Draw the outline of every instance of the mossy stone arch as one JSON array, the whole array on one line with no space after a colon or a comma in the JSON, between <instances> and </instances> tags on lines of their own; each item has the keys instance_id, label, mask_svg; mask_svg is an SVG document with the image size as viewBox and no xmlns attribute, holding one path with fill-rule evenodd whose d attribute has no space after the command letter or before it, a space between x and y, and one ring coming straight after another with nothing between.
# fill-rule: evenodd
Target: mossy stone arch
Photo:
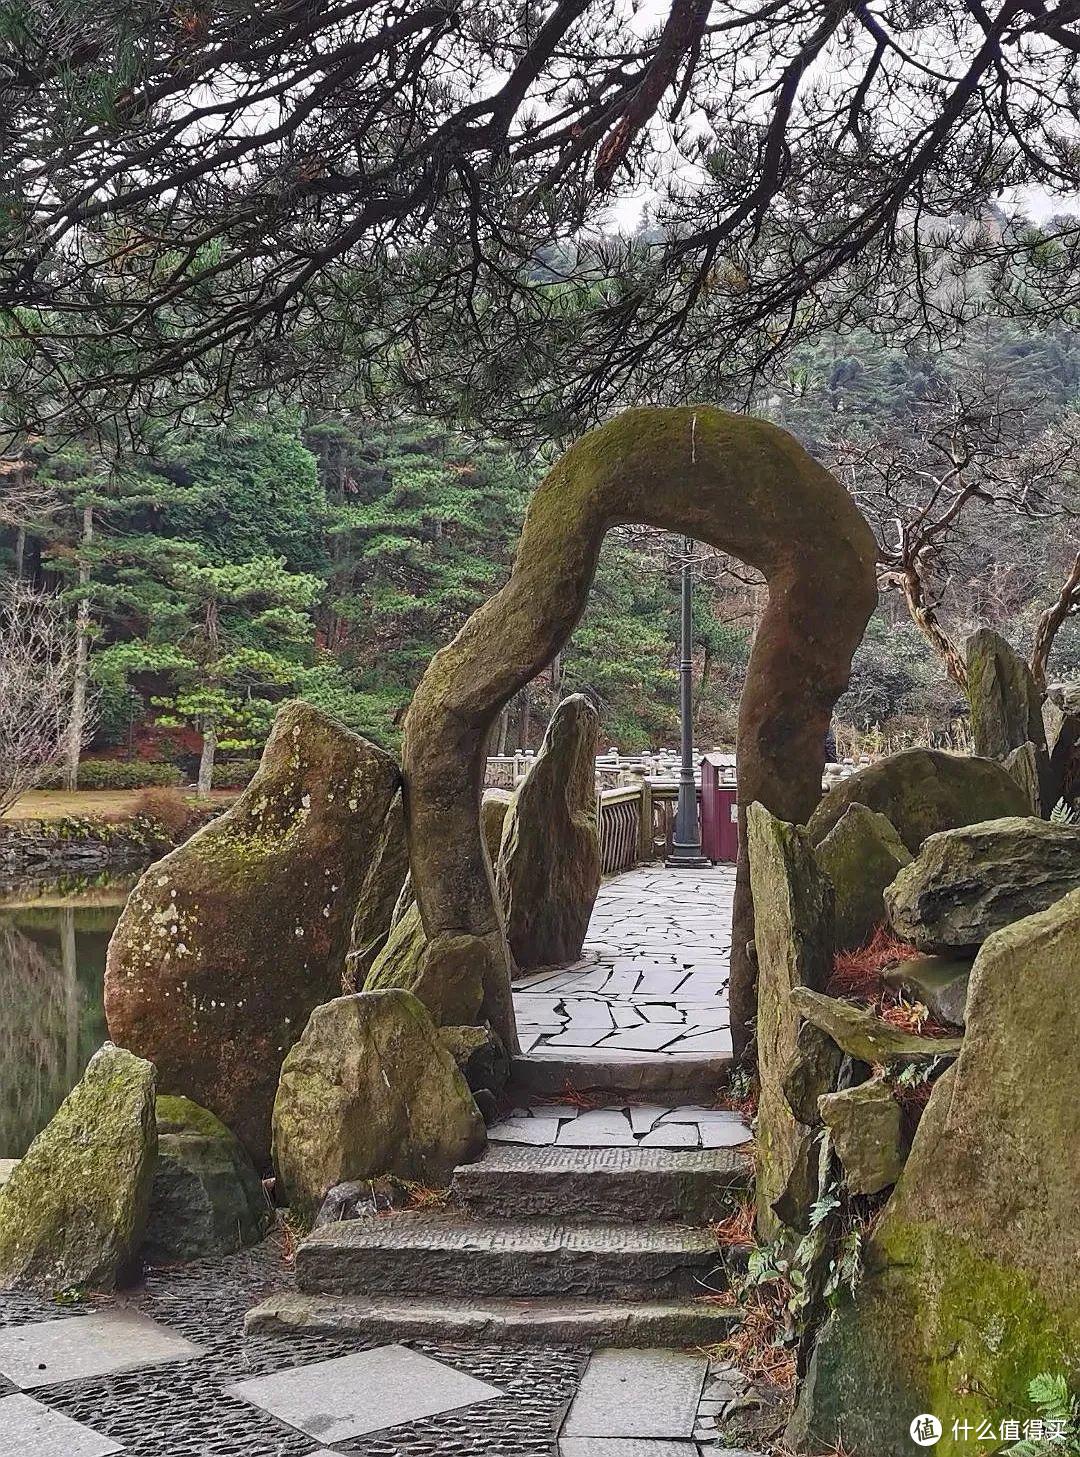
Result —
<instances>
[{"instance_id":1,"label":"mossy stone arch","mask_svg":"<svg viewBox=\"0 0 1080 1457\"><path fill-rule=\"evenodd\" d=\"M581 437L558 461L531 499L510 579L431 661L405 718L404 760L410 857L415 889L428 940L428 976L461 976L466 964L483 981L483 1015L516 1047L510 985L510 962L480 832L479 810L489 730L507 701L546 666L565 644L584 609L604 536L616 524L641 523L700 539L760 570L768 582L768 603L755 636L739 713L738 788L742 807L758 800L779 817L804 824L820 797L826 733L834 704L847 685L851 660L876 601L875 544L868 525L839 483L786 432L769 423L705 406L632 409ZM744 851L737 869L730 996L733 1031L739 1048L755 1013L753 966L746 948L754 926Z\"/></svg>"}]
</instances>

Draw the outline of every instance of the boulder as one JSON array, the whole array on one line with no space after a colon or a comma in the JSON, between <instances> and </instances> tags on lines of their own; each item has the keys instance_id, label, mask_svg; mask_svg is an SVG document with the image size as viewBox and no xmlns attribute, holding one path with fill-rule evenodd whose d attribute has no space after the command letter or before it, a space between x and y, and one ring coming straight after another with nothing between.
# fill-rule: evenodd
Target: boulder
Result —
<instances>
[{"instance_id":1,"label":"boulder","mask_svg":"<svg viewBox=\"0 0 1080 1457\"><path fill-rule=\"evenodd\" d=\"M436 1187L446 1186L456 1165L477 1156L486 1142L485 1126L466 1083L422 1004L407 991L396 989L341 997L317 1008L284 1062L273 1115L274 1162L290 1205L302 1214L313 1214L333 1186L387 1174Z\"/></svg>"},{"instance_id":2,"label":"boulder","mask_svg":"<svg viewBox=\"0 0 1080 1457\"><path fill-rule=\"evenodd\" d=\"M1061 1372L1076 1387L1080 1346L1080 1100L1080 1041L1075 1030L1076 967L1080 961L1080 892L1074 892L1046 910L1003 929L985 941L972 971L966 1039L958 1061L935 1086L901 1178L865 1250L865 1273L853 1296L844 1292L818 1343L791 1436L796 1451L830 1448L842 1433L844 1449L857 1457L905 1457L911 1450L908 1426L916 1413L938 1413L946 1427L936 1451L955 1457L971 1451L971 1442L952 1437L952 1421L994 1425L1030 1414L1027 1383L1041 1371Z\"/></svg>"},{"instance_id":3,"label":"boulder","mask_svg":"<svg viewBox=\"0 0 1080 1457\"><path fill-rule=\"evenodd\" d=\"M965 651L971 719L976 755L1001 760L1030 741L1045 758L1046 745L1042 713L1042 699L1029 666L1000 634L988 628L980 628L967 639Z\"/></svg>"},{"instance_id":4,"label":"boulder","mask_svg":"<svg viewBox=\"0 0 1080 1457\"><path fill-rule=\"evenodd\" d=\"M924 1005L936 1022L961 1028L966 1025L966 1006L971 966L971 961L925 956L901 962L883 970L883 980L887 985L907 997Z\"/></svg>"},{"instance_id":5,"label":"boulder","mask_svg":"<svg viewBox=\"0 0 1080 1457\"><path fill-rule=\"evenodd\" d=\"M506 817L495 877L497 893L503 909L507 938L517 970L570 963L580 955L601 878L601 864L596 805L595 768L599 720L596 711L583 695L574 695L561 702L550 721L537 757L514 796Z\"/></svg>"},{"instance_id":6,"label":"boulder","mask_svg":"<svg viewBox=\"0 0 1080 1457\"><path fill-rule=\"evenodd\" d=\"M797 1035L795 1053L785 1068L782 1080L783 1095L796 1120L810 1128L821 1120L817 1102L825 1090L835 1087L845 1055L830 1036L809 1022L802 1022Z\"/></svg>"},{"instance_id":7,"label":"boulder","mask_svg":"<svg viewBox=\"0 0 1080 1457\"><path fill-rule=\"evenodd\" d=\"M891 822L883 815L859 803L852 803L817 848L818 861L835 889L835 936L837 950L853 949L863 946L886 919L883 892L912 857Z\"/></svg>"},{"instance_id":8,"label":"boulder","mask_svg":"<svg viewBox=\"0 0 1080 1457\"><path fill-rule=\"evenodd\" d=\"M352 915L401 774L391 757L308 704L291 702L280 710L255 777L229 810L143 874L123 912L109 947L105 986L106 1014L113 1039L155 1062L163 1092L185 1095L215 1113L239 1137L259 1167L267 1166L270 1144L270 1118L281 1062L314 1007L339 993Z\"/></svg>"},{"instance_id":9,"label":"boulder","mask_svg":"<svg viewBox=\"0 0 1080 1457\"><path fill-rule=\"evenodd\" d=\"M439 1029L439 1039L450 1053L472 1092L477 1093L485 1089L497 1098L509 1081L511 1069L510 1059L500 1039L489 1027L465 1026L444 1026Z\"/></svg>"},{"instance_id":10,"label":"boulder","mask_svg":"<svg viewBox=\"0 0 1080 1457\"><path fill-rule=\"evenodd\" d=\"M857 1060L871 1066L939 1057L955 1057L963 1043L960 1037L929 1038L908 1033L863 1008L804 987L794 987L790 998L793 1009L801 1016L829 1035L841 1050Z\"/></svg>"},{"instance_id":11,"label":"boulder","mask_svg":"<svg viewBox=\"0 0 1080 1457\"><path fill-rule=\"evenodd\" d=\"M904 1145L901 1108L887 1084L882 1079L874 1079L843 1090L822 1095L818 1104L820 1117L831 1132L833 1147L844 1169L848 1189L855 1195L874 1195L896 1183L903 1168L907 1152Z\"/></svg>"},{"instance_id":12,"label":"boulder","mask_svg":"<svg viewBox=\"0 0 1080 1457\"><path fill-rule=\"evenodd\" d=\"M918 748L901 751L867 766L834 786L823 798L809 820L812 843L819 845L851 805L859 802L887 817L912 855L930 834L995 817L1030 813L1030 804L1024 793L1002 765L989 759L966 757L938 750Z\"/></svg>"},{"instance_id":13,"label":"boulder","mask_svg":"<svg viewBox=\"0 0 1080 1457\"><path fill-rule=\"evenodd\" d=\"M156 1154L154 1111L155 1071L151 1064L108 1042L93 1056L83 1076L13 1170L0 1195L0 1288L33 1288L50 1294L77 1287L108 1291L137 1274L137 1257L144 1233Z\"/></svg>"},{"instance_id":14,"label":"boulder","mask_svg":"<svg viewBox=\"0 0 1080 1457\"><path fill-rule=\"evenodd\" d=\"M271 1214L264 1188L247 1153L232 1134L213 1114L181 1096L159 1096L156 1105L158 1147L143 1254L150 1263L168 1263L229 1254L262 1238L270 1222Z\"/></svg>"},{"instance_id":15,"label":"boulder","mask_svg":"<svg viewBox=\"0 0 1080 1457\"><path fill-rule=\"evenodd\" d=\"M931 836L916 859L900 873L885 895L891 923L897 934L924 952L974 953L993 931L1043 909L1080 886L1080 826L1054 823L1028 816L998 819Z\"/></svg>"},{"instance_id":16,"label":"boulder","mask_svg":"<svg viewBox=\"0 0 1080 1457\"><path fill-rule=\"evenodd\" d=\"M757 802L747 809L748 849L755 919L755 942L758 972L757 1050L760 1091L756 1136L757 1178L757 1227L763 1241L777 1237L782 1223L801 1226L816 1195L812 1128L794 1115L783 1087L799 1051L800 1017L790 998L793 988L823 986L831 970L833 950L833 891L816 861L805 830L775 818ZM815 1108L817 1094L832 1086L807 1087L803 1078L803 1107ZM784 1211L783 1220L776 1210L779 1203Z\"/></svg>"},{"instance_id":17,"label":"boulder","mask_svg":"<svg viewBox=\"0 0 1080 1457\"><path fill-rule=\"evenodd\" d=\"M1028 812L1037 816L1042 814L1043 804L1043 787L1042 776L1050 772L1044 755L1042 761L1034 744L1029 742L1007 754L1002 762L1007 771L1023 791L1027 804Z\"/></svg>"},{"instance_id":18,"label":"boulder","mask_svg":"<svg viewBox=\"0 0 1080 1457\"><path fill-rule=\"evenodd\" d=\"M400 790L394 797L375 843L352 921L343 985L345 991L355 991L361 989L376 959L386 944L393 922L395 908L409 873L408 854L402 796Z\"/></svg>"},{"instance_id":19,"label":"boulder","mask_svg":"<svg viewBox=\"0 0 1080 1457\"><path fill-rule=\"evenodd\" d=\"M444 938L441 957L434 961L427 955L428 941L408 874L396 900L387 937L362 985L366 992L402 987L420 999L438 1025L470 1025L479 1014L483 999L483 988L475 957L451 938ZM504 823L512 797L508 791L494 789L484 792L481 807L481 830L490 866L494 864L502 838Z\"/></svg>"}]
</instances>

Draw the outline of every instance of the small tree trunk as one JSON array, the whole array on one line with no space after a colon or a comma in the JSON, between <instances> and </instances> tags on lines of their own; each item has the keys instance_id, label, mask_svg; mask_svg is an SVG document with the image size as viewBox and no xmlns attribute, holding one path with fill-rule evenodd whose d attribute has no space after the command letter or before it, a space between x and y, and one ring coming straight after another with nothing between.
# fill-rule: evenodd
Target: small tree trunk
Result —
<instances>
[{"instance_id":1,"label":"small tree trunk","mask_svg":"<svg viewBox=\"0 0 1080 1457\"><path fill-rule=\"evenodd\" d=\"M509 724L509 704L503 708L498 720L494 754L499 757L504 756L506 752Z\"/></svg>"},{"instance_id":2,"label":"small tree trunk","mask_svg":"<svg viewBox=\"0 0 1080 1457\"><path fill-rule=\"evenodd\" d=\"M1042 695L1046 692L1048 659L1058 631L1075 606L1080 586L1080 555L1078 553L1054 603L1040 615L1035 631L1030 666L1037 687Z\"/></svg>"},{"instance_id":3,"label":"small tree trunk","mask_svg":"<svg viewBox=\"0 0 1080 1457\"><path fill-rule=\"evenodd\" d=\"M939 622L934 610L925 603L922 582L916 570L910 569L902 573L902 588L909 613L916 626L930 644L941 661L948 675L966 696L968 684L966 664L958 649Z\"/></svg>"},{"instance_id":4,"label":"small tree trunk","mask_svg":"<svg viewBox=\"0 0 1080 1457\"><path fill-rule=\"evenodd\" d=\"M19 526L16 533L15 556L15 580L21 580L24 573L26 538L26 526Z\"/></svg>"},{"instance_id":5,"label":"small tree trunk","mask_svg":"<svg viewBox=\"0 0 1080 1457\"><path fill-rule=\"evenodd\" d=\"M78 604L76 616L75 660L72 684L72 698L65 757L65 787L71 791L77 790L79 767L86 727L90 628L90 605L87 591L91 578L91 565L89 553L94 537L93 506L84 506L82 514L81 548L78 573L78 584L83 593Z\"/></svg>"},{"instance_id":6,"label":"small tree trunk","mask_svg":"<svg viewBox=\"0 0 1080 1457\"><path fill-rule=\"evenodd\" d=\"M206 727L203 733L203 741L199 767L197 791L198 797L203 799L208 798L211 792L213 772L217 743L217 737L216 730L212 727Z\"/></svg>"}]
</instances>

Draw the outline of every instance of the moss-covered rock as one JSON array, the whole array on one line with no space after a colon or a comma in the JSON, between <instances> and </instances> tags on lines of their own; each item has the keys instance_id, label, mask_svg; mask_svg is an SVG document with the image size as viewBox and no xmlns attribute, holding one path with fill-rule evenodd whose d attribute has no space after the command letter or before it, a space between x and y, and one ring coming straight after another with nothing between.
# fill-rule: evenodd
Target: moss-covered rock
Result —
<instances>
[{"instance_id":1,"label":"moss-covered rock","mask_svg":"<svg viewBox=\"0 0 1080 1457\"><path fill-rule=\"evenodd\" d=\"M1046 749L1042 716L1042 699L1029 666L1000 634L988 628L980 628L968 637L965 648L968 683L967 688L976 754L984 757L1003 759L1012 751L1031 741L1040 750Z\"/></svg>"},{"instance_id":2,"label":"moss-covered rock","mask_svg":"<svg viewBox=\"0 0 1080 1457\"><path fill-rule=\"evenodd\" d=\"M831 1446L842 1432L844 1449L857 1457L904 1457L912 1450L907 1427L916 1413L933 1411L945 1421L945 1434L935 1450L952 1457L971 1452L972 1442L953 1438L952 1421L999 1424L1030 1413L1026 1384L1041 1371L1061 1372L1075 1390L1080 1381L1080 1127L1080 1049L1075 1016L1076 967L1080 958L1080 892L1074 892L1043 912L1001 930L986 941L973 967L965 1044L956 1065L938 1082L919 1126L905 1170L865 1251L865 1275L853 1298L845 1295L819 1341L792 1434L798 1451Z\"/></svg>"},{"instance_id":3,"label":"moss-covered rock","mask_svg":"<svg viewBox=\"0 0 1080 1457\"><path fill-rule=\"evenodd\" d=\"M841 1050L857 1060L871 1065L955 1056L963 1043L960 1037L929 1038L906 1032L866 1009L804 987L794 987L790 999L793 1009L808 1021L830 1036Z\"/></svg>"},{"instance_id":4,"label":"moss-covered rock","mask_svg":"<svg viewBox=\"0 0 1080 1457\"><path fill-rule=\"evenodd\" d=\"M753 804L747 814L750 871L755 910L755 939L758 968L757 1048L760 1095L755 1137L757 1224L761 1239L775 1238L782 1222L776 1206L783 1199L783 1222L798 1227L805 1221L816 1193L812 1160L813 1129L795 1116L783 1086L797 1056L802 1020L792 1001L792 989L824 985L831 969L833 952L833 889L819 868L805 830L777 819L760 804ZM800 1108L814 1109L817 1095L831 1086L807 1087L804 1077Z\"/></svg>"},{"instance_id":5,"label":"moss-covered rock","mask_svg":"<svg viewBox=\"0 0 1080 1457\"><path fill-rule=\"evenodd\" d=\"M484 995L480 965L474 949L459 937L443 937L440 956L430 956L428 940L408 874L398 896L383 947L375 957L362 986L366 992L401 987L421 999L437 1025L466 1025L478 1018ZM507 791L491 789L484 791L481 807L481 827L489 871L497 856L512 795Z\"/></svg>"},{"instance_id":6,"label":"moss-covered rock","mask_svg":"<svg viewBox=\"0 0 1080 1457\"><path fill-rule=\"evenodd\" d=\"M1005 768L1024 793L1029 813L1040 816L1043 812L1044 778L1049 772L1045 755L1041 756L1035 745L1028 742L1008 754L1002 761ZM1049 804L1051 810L1056 802L1055 796Z\"/></svg>"},{"instance_id":7,"label":"moss-covered rock","mask_svg":"<svg viewBox=\"0 0 1080 1457\"><path fill-rule=\"evenodd\" d=\"M400 792L394 797L375 843L352 921L343 987L347 992L361 989L375 961L387 943L394 918L394 912L408 875L408 852L402 796Z\"/></svg>"},{"instance_id":8,"label":"moss-covered rock","mask_svg":"<svg viewBox=\"0 0 1080 1457\"><path fill-rule=\"evenodd\" d=\"M52 1293L75 1287L108 1290L137 1274L137 1256L144 1234L157 1142L154 1114L155 1070L148 1062L108 1043L93 1056L84 1075L14 1169L0 1196L0 1288L25 1287Z\"/></svg>"},{"instance_id":9,"label":"moss-covered rock","mask_svg":"<svg viewBox=\"0 0 1080 1457\"><path fill-rule=\"evenodd\" d=\"M436 1187L446 1186L455 1166L478 1155L486 1140L485 1126L466 1083L421 1002L403 989L341 997L316 1009L284 1063L274 1109L274 1162L290 1205L303 1214L314 1213L329 1190L339 1184L386 1174Z\"/></svg>"},{"instance_id":10,"label":"moss-covered rock","mask_svg":"<svg viewBox=\"0 0 1080 1457\"><path fill-rule=\"evenodd\" d=\"M768 601L758 627L740 705L738 773L740 806L758 801L787 821L804 824L820 796L826 733L834 704L848 682L851 658L877 600L875 538L847 492L790 434L766 422L703 405L629 410L582 437L557 462L531 500L510 579L433 659L415 693L406 718L403 763L409 787L411 864L434 958L439 936L471 936L483 988L482 1016L515 1051L507 948L483 858L477 796L490 729L505 704L549 663L571 635L587 600L604 534L614 523L638 521L697 537L762 570L769 583ZM752 908L746 856L737 871L730 997L735 1047L744 1046L755 1011Z\"/></svg>"},{"instance_id":11,"label":"moss-covered rock","mask_svg":"<svg viewBox=\"0 0 1080 1457\"><path fill-rule=\"evenodd\" d=\"M808 821L813 844L820 844L852 804L861 803L887 817L910 852L915 855L928 835L991 818L1028 813L1030 807L1023 790L1001 765L991 760L920 748L901 751L864 768L830 788Z\"/></svg>"},{"instance_id":12,"label":"moss-covered rock","mask_svg":"<svg viewBox=\"0 0 1080 1457\"><path fill-rule=\"evenodd\" d=\"M516 967L523 971L578 960L602 875L596 809L595 766L599 721L595 708L581 695L573 695L561 702L550 720L540 749L528 773L515 792L507 814L495 874L496 888L505 918L506 934Z\"/></svg>"},{"instance_id":13,"label":"moss-covered rock","mask_svg":"<svg viewBox=\"0 0 1080 1457\"><path fill-rule=\"evenodd\" d=\"M162 1096L156 1102L158 1146L143 1253L150 1263L167 1263L228 1254L261 1238L269 1226L270 1212L263 1186L248 1155L233 1135L212 1113L182 1096Z\"/></svg>"},{"instance_id":14,"label":"moss-covered rock","mask_svg":"<svg viewBox=\"0 0 1080 1457\"><path fill-rule=\"evenodd\" d=\"M907 1152L903 1137L901 1108L889 1087L882 1079L873 1079L842 1090L822 1095L818 1104L820 1117L830 1130L833 1147L843 1167L848 1188L854 1194L873 1195L895 1184L903 1168Z\"/></svg>"},{"instance_id":15,"label":"moss-covered rock","mask_svg":"<svg viewBox=\"0 0 1080 1457\"><path fill-rule=\"evenodd\" d=\"M924 952L974 953L993 931L1043 909L1080 886L1080 827L1028 816L998 819L929 837L917 858L900 873L885 895L891 923L898 934Z\"/></svg>"},{"instance_id":16,"label":"moss-covered rock","mask_svg":"<svg viewBox=\"0 0 1080 1457\"><path fill-rule=\"evenodd\" d=\"M499 1038L489 1027L465 1026L445 1026L438 1029L438 1035L444 1047L449 1051L470 1089L475 1093L485 1090L497 1099L509 1081L511 1066L509 1057Z\"/></svg>"},{"instance_id":17,"label":"moss-covered rock","mask_svg":"<svg viewBox=\"0 0 1080 1457\"><path fill-rule=\"evenodd\" d=\"M247 1148L259 1167L268 1163L271 1112L281 1062L313 1007L339 993L353 911L400 776L392 758L309 705L295 702L280 709L255 778L227 812L143 875L117 925L108 953L104 1001L112 1037L157 1064L162 1091L182 1094L215 1112Z\"/></svg>"},{"instance_id":18,"label":"moss-covered rock","mask_svg":"<svg viewBox=\"0 0 1080 1457\"><path fill-rule=\"evenodd\" d=\"M858 803L852 803L816 850L819 863L833 885L835 893L835 937L837 950L858 948L864 945L886 918L883 892L912 857L892 824L885 816Z\"/></svg>"}]
</instances>

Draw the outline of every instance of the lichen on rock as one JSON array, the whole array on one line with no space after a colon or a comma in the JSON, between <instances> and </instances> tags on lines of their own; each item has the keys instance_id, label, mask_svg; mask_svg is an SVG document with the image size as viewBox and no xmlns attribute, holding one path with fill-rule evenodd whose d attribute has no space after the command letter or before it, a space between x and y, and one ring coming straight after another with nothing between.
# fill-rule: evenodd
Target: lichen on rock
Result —
<instances>
[{"instance_id":1,"label":"lichen on rock","mask_svg":"<svg viewBox=\"0 0 1080 1457\"><path fill-rule=\"evenodd\" d=\"M302 1214L313 1214L329 1190L341 1184L386 1174L440 1188L448 1183L455 1166L476 1156L486 1143L484 1124L467 1084L422 1004L407 991L397 989L342 997L317 1008L284 1063L273 1114L275 1166L291 1206Z\"/></svg>"},{"instance_id":2,"label":"lichen on rock","mask_svg":"<svg viewBox=\"0 0 1080 1457\"><path fill-rule=\"evenodd\" d=\"M1080 958L1080 894L1077 890L1043 911L998 931L984 943L971 973L966 1036L958 1061L936 1084L903 1173L865 1251L865 1274L853 1297L845 1293L821 1336L790 1436L797 1451L829 1447L840 1437L852 1457L907 1457L909 1422L920 1411L949 1417L938 1452L960 1457L972 1444L952 1435L952 1421L999 1424L1029 1412L1027 1383L1043 1370L1062 1373L1074 1389L1080 1379L1080 1168L1075 1152L1080 1143L1080 1045L1075 1024L1076 967Z\"/></svg>"},{"instance_id":3,"label":"lichen on rock","mask_svg":"<svg viewBox=\"0 0 1080 1457\"><path fill-rule=\"evenodd\" d=\"M107 1043L92 1058L81 1080L65 1099L49 1124L38 1134L0 1192L0 1288L22 1287L53 1294L76 1286L105 1291L134 1277L145 1228L157 1143L154 1115L155 1070L148 1062Z\"/></svg>"},{"instance_id":4,"label":"lichen on rock","mask_svg":"<svg viewBox=\"0 0 1080 1457\"><path fill-rule=\"evenodd\" d=\"M271 1112L281 1061L315 1006L339 993L352 916L382 826L401 779L393 758L306 703L295 702L280 709L256 776L228 811L142 875L123 913L109 946L105 987L106 1012L112 1037L156 1063L163 1092L182 1094L214 1112L237 1135L260 1167L269 1162Z\"/></svg>"}]
</instances>

